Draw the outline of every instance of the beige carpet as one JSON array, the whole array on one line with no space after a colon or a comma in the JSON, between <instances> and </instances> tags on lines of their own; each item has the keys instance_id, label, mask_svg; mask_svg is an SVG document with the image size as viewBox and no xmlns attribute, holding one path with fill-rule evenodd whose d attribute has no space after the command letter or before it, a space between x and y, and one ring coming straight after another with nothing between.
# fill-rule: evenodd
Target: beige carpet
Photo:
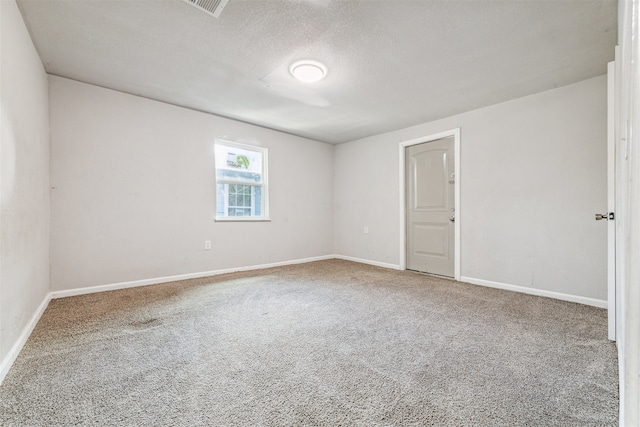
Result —
<instances>
[{"instance_id":1,"label":"beige carpet","mask_svg":"<svg viewBox=\"0 0 640 427\"><path fill-rule=\"evenodd\" d=\"M71 425L282 426L587 426L617 425L618 401L616 347L606 339L606 311L586 306L459 283L408 272L400 272L343 261L334 260L53 300L0 388L0 425L31 426Z\"/></svg>"}]
</instances>

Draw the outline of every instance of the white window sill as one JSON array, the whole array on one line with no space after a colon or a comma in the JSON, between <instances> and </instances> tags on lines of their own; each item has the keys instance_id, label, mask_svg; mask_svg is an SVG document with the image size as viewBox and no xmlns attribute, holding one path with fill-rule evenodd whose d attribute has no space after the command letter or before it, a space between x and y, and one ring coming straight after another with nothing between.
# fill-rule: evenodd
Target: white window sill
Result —
<instances>
[{"instance_id":1,"label":"white window sill","mask_svg":"<svg viewBox=\"0 0 640 427\"><path fill-rule=\"evenodd\" d=\"M213 221L220 222L271 222L271 219L267 217L216 217Z\"/></svg>"}]
</instances>

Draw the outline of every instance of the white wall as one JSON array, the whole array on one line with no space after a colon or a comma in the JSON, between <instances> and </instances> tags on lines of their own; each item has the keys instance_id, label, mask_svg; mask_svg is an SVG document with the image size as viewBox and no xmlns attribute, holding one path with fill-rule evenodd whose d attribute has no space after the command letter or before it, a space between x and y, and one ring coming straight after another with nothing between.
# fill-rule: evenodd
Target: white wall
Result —
<instances>
[{"instance_id":1,"label":"white wall","mask_svg":"<svg viewBox=\"0 0 640 427\"><path fill-rule=\"evenodd\" d=\"M331 254L333 241L332 194L332 146L242 123L50 75L52 213L51 217L51 282L54 291L300 259ZM214 141L218 137L269 148L270 222L214 222L215 204ZM204 250L204 240L213 240L213 250Z\"/></svg>"},{"instance_id":2,"label":"white wall","mask_svg":"<svg viewBox=\"0 0 640 427\"><path fill-rule=\"evenodd\" d=\"M28 33L16 4L13 0L1 0L0 4L1 30L0 116L1 138L0 142L1 176L0 209L0 362L0 381L20 349L19 342L34 315L49 291L49 129L47 77Z\"/></svg>"},{"instance_id":3,"label":"white wall","mask_svg":"<svg viewBox=\"0 0 640 427\"><path fill-rule=\"evenodd\" d=\"M397 265L400 258L398 146L401 142L459 127L461 131L461 216L461 274L466 277L602 300L607 299L606 268L606 224L594 221L594 213L606 210L606 77L602 76L565 87L492 106L433 122L336 146L334 165L335 250L337 254ZM362 232L365 225L369 227L369 235Z\"/></svg>"}]
</instances>

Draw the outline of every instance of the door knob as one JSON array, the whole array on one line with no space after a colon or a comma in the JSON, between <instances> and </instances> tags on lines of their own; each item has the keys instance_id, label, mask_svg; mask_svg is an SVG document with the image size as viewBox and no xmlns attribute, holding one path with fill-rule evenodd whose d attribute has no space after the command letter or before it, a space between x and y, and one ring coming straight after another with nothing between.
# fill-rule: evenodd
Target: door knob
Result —
<instances>
[{"instance_id":1,"label":"door knob","mask_svg":"<svg viewBox=\"0 0 640 427\"><path fill-rule=\"evenodd\" d=\"M598 220L614 220L615 216L613 212L609 212L611 213L599 214L595 214L595 219Z\"/></svg>"},{"instance_id":2,"label":"door knob","mask_svg":"<svg viewBox=\"0 0 640 427\"><path fill-rule=\"evenodd\" d=\"M455 217L453 216L452 215L449 219L449 221L454 222L455 222Z\"/></svg>"}]
</instances>

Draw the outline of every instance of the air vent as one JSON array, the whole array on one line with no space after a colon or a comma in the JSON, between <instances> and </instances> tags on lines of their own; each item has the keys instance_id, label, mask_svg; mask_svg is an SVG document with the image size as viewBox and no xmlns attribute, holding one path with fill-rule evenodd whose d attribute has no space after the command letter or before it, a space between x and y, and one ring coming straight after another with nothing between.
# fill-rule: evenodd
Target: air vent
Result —
<instances>
[{"instance_id":1,"label":"air vent","mask_svg":"<svg viewBox=\"0 0 640 427\"><path fill-rule=\"evenodd\" d=\"M182 0L185 2L197 8L202 11L207 13L217 18L218 18L224 8L227 4L229 0Z\"/></svg>"}]
</instances>

